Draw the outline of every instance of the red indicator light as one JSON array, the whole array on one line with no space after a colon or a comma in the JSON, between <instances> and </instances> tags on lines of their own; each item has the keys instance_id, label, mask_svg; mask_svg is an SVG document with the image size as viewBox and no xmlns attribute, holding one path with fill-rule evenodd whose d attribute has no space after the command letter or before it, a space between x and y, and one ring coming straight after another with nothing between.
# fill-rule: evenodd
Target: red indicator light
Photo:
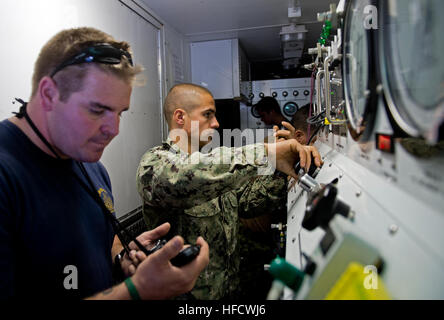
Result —
<instances>
[{"instance_id":1,"label":"red indicator light","mask_svg":"<svg viewBox=\"0 0 444 320\"><path fill-rule=\"evenodd\" d=\"M377 134L376 138L377 145L377 149L383 151L387 152L392 153L394 152L393 143L393 137L389 135Z\"/></svg>"}]
</instances>

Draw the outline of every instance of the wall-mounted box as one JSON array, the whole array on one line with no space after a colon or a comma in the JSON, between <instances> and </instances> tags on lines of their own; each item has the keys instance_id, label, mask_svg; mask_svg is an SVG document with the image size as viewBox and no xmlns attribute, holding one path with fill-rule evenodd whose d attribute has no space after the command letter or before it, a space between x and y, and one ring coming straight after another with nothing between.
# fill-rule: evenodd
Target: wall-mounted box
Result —
<instances>
[{"instance_id":1,"label":"wall-mounted box","mask_svg":"<svg viewBox=\"0 0 444 320\"><path fill-rule=\"evenodd\" d=\"M228 40L222 40L199 42L191 43L191 64L192 82L207 88L212 92L215 99L245 99L249 96L248 87L240 83L250 80L250 66L246 56L239 44L239 39L230 39Z\"/></svg>"}]
</instances>

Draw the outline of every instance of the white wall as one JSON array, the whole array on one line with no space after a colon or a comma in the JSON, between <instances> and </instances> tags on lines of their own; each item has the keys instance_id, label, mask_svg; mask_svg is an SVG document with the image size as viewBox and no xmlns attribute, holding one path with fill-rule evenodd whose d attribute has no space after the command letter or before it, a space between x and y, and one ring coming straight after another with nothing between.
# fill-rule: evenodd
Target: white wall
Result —
<instances>
[{"instance_id":1,"label":"white wall","mask_svg":"<svg viewBox=\"0 0 444 320\"><path fill-rule=\"evenodd\" d=\"M166 88L165 79L165 56L171 61L173 55L178 57L179 68L184 63L183 38L180 34L172 30L164 32L162 22L153 18L144 8L135 6L133 1L126 0L125 2L138 10L137 14L117 0L1 0L0 35L3 43L0 52L1 85L0 90L0 119L10 118L12 112L18 110L18 105L12 105L13 98L18 97L28 101L31 91L31 81L34 63L41 48L47 40L61 30L70 27L89 26L98 28L112 35L118 39L130 42L133 48L135 62L141 64L145 67L144 77L146 81L146 85L133 91L132 101L130 111L125 114L121 122L120 134L105 151L102 161L108 169L112 183L117 215L120 216L139 207L141 203L136 188L135 174L140 158L145 151L161 142L162 122L161 105ZM163 54L164 36L167 40L169 50L167 54Z\"/></svg>"},{"instance_id":2,"label":"white wall","mask_svg":"<svg viewBox=\"0 0 444 320\"><path fill-rule=\"evenodd\" d=\"M166 97L167 93L174 85L182 83L191 83L191 67L190 48L190 44L186 37L168 25L164 23L164 36L165 40L163 50L164 48L165 62L165 86L164 97ZM163 135L164 140L168 135L168 127L165 120L162 125Z\"/></svg>"},{"instance_id":3,"label":"white wall","mask_svg":"<svg viewBox=\"0 0 444 320\"><path fill-rule=\"evenodd\" d=\"M166 71L166 75L167 89L169 89L176 84L190 81L190 71L189 64L190 66L189 55L189 42L185 39L183 35L178 32L170 27L166 26L165 29L165 35Z\"/></svg>"}]
</instances>

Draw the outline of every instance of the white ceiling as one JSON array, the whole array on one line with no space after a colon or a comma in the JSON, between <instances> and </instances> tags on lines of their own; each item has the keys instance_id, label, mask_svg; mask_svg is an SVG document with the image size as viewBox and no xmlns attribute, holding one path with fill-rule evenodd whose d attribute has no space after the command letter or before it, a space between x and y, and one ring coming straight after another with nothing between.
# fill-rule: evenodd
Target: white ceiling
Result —
<instances>
[{"instance_id":1,"label":"white ceiling","mask_svg":"<svg viewBox=\"0 0 444 320\"><path fill-rule=\"evenodd\" d=\"M242 45L251 61L276 60L281 58L281 51L279 33L283 25L288 25L288 10L289 0L142 0L149 7L166 23L193 41L200 41L233 38L239 38ZM338 3L338 0L301 0L302 14L300 22L305 24L308 30L306 47L315 46L321 32L322 24L316 21L317 12L328 11L330 2Z\"/></svg>"}]
</instances>

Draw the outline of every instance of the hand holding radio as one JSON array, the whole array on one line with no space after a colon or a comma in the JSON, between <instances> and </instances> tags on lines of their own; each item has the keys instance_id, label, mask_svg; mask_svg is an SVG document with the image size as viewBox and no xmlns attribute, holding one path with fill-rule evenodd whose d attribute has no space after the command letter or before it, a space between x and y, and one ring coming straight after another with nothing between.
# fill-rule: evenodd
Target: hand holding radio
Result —
<instances>
[{"instance_id":1,"label":"hand holding radio","mask_svg":"<svg viewBox=\"0 0 444 320\"><path fill-rule=\"evenodd\" d=\"M196 245L184 248L183 238L177 236L167 242L163 240L159 240L153 248L145 249L148 253L147 257L144 252L140 252L145 258L138 267L132 279L141 299L165 299L191 291L199 275L209 262L209 247L207 242L201 237L197 238Z\"/></svg>"}]
</instances>

